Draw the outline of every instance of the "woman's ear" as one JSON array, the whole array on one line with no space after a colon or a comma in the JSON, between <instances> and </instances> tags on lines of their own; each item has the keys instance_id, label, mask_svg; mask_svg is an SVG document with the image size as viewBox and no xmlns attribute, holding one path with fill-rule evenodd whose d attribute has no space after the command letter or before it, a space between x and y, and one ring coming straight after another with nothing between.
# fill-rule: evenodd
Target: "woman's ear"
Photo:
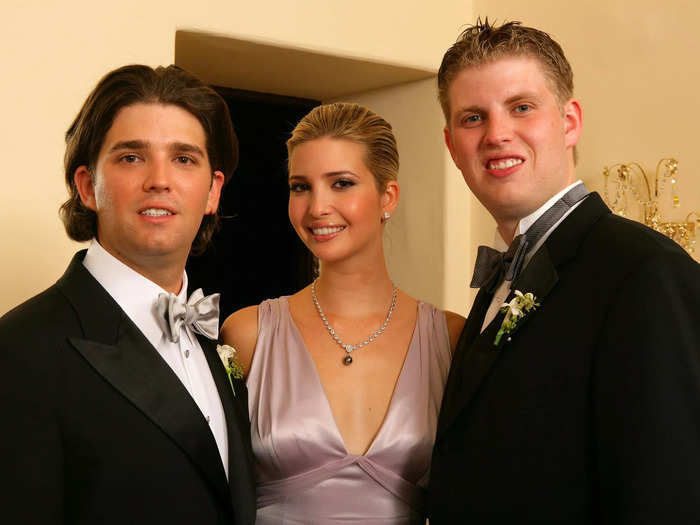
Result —
<instances>
[{"instance_id":1,"label":"woman's ear","mask_svg":"<svg viewBox=\"0 0 700 525\"><path fill-rule=\"evenodd\" d=\"M383 221L387 212L391 216L398 205L400 190L399 185L397 181L392 180L387 183L382 196L381 201L382 207L381 211Z\"/></svg>"}]
</instances>

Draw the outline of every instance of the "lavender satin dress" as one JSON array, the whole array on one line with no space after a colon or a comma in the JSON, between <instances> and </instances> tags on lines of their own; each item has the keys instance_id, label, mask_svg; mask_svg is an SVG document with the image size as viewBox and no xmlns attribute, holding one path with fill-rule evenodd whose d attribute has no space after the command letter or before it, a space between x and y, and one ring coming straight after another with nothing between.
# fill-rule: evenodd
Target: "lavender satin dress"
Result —
<instances>
[{"instance_id":1,"label":"lavender satin dress","mask_svg":"<svg viewBox=\"0 0 700 525\"><path fill-rule=\"evenodd\" d=\"M257 524L337 524L360 523L368 525L425 524L426 489L439 409L450 364L449 338L444 313L429 304L419 303L415 330L383 424L365 455L354 455L347 452L337 427L315 366L290 315L287 296L263 302L259 308L259 330L257 343L247 382L257 486Z\"/></svg>"}]
</instances>

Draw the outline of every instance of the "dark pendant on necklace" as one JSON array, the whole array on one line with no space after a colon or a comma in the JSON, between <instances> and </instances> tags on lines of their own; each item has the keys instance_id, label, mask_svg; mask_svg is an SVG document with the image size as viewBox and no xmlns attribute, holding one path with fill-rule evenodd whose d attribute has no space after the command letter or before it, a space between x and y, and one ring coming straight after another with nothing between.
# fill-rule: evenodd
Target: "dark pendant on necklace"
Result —
<instances>
[{"instance_id":1,"label":"dark pendant on necklace","mask_svg":"<svg viewBox=\"0 0 700 525\"><path fill-rule=\"evenodd\" d=\"M350 365L353 361L352 356L348 354L344 357L343 362L346 365Z\"/></svg>"}]
</instances>

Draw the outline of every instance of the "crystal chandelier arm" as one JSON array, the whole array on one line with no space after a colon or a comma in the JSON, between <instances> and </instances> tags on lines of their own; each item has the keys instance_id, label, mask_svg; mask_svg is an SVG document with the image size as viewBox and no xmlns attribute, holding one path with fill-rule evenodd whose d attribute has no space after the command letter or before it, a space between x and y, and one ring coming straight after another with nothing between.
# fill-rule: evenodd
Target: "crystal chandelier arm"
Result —
<instances>
[{"instance_id":1,"label":"crystal chandelier arm","mask_svg":"<svg viewBox=\"0 0 700 525\"><path fill-rule=\"evenodd\" d=\"M635 162L630 163L626 166L636 167L643 179L646 187L648 199L646 200L651 201L652 199L652 195L648 178L645 171L639 163ZM656 196L656 192L654 195Z\"/></svg>"}]
</instances>

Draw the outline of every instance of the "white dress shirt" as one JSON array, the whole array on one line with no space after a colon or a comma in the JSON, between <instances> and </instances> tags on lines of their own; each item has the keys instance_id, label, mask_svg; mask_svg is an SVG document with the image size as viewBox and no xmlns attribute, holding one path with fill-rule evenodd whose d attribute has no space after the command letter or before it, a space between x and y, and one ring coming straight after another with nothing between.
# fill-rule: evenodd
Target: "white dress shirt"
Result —
<instances>
[{"instance_id":1,"label":"white dress shirt","mask_svg":"<svg viewBox=\"0 0 700 525\"><path fill-rule=\"evenodd\" d=\"M82 264L110 295L158 352L183 384L207 421L215 439L227 477L228 477L228 442L225 417L222 404L207 361L196 336L188 326L182 325L179 342L175 344L166 338L156 319L155 302L159 294L168 293L156 284L115 258L93 239ZM183 283L178 296L186 302L188 281L186 271L183 275Z\"/></svg>"},{"instance_id":2,"label":"white dress shirt","mask_svg":"<svg viewBox=\"0 0 700 525\"><path fill-rule=\"evenodd\" d=\"M523 234L550 208L563 196L571 189L578 184L582 184L582 180L578 180L556 194L534 212L520 220L513 237ZM482 333L485 329L496 316L499 310L508 296L510 292L511 281L504 280L495 291L493 298L487 311L481 329ZM523 261L521 272L523 271L533 256L554 230L583 200L582 199L567 210L561 218L548 230L544 234L527 252ZM494 249L504 252L508 250L509 245L505 242L497 229L495 233L494 245Z\"/></svg>"}]
</instances>

